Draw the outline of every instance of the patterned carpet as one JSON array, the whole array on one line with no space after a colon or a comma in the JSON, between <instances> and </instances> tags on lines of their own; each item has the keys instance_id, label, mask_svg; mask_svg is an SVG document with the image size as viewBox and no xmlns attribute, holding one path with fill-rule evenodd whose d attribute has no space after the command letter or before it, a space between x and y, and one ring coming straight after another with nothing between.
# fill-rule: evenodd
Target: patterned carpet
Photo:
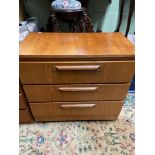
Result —
<instances>
[{"instance_id":1,"label":"patterned carpet","mask_svg":"<svg viewBox=\"0 0 155 155\"><path fill-rule=\"evenodd\" d=\"M24 124L25 125L20 125L19 134L19 149L20 155L134 155L135 148L134 145L135 138L134 127L134 114L135 110L134 106L135 100L135 93L129 92L127 97L122 110L117 121L89 121L63 122L37 123L28 125Z\"/></svg>"}]
</instances>

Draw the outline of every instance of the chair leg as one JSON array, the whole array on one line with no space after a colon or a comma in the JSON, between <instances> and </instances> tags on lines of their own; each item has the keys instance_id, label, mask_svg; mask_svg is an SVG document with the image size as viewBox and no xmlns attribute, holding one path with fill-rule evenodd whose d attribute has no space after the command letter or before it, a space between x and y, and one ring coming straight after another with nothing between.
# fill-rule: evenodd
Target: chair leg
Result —
<instances>
[{"instance_id":1,"label":"chair leg","mask_svg":"<svg viewBox=\"0 0 155 155\"><path fill-rule=\"evenodd\" d=\"M48 20L47 29L49 32L59 32L60 31L59 28L59 23L54 12L52 12L51 15Z\"/></svg>"},{"instance_id":2,"label":"chair leg","mask_svg":"<svg viewBox=\"0 0 155 155\"><path fill-rule=\"evenodd\" d=\"M125 35L127 38L127 34L128 35L131 22L132 15L135 7L135 0L130 0L130 5L128 19L127 26Z\"/></svg>"},{"instance_id":3,"label":"chair leg","mask_svg":"<svg viewBox=\"0 0 155 155\"><path fill-rule=\"evenodd\" d=\"M87 32L94 32L93 29L93 25L91 20L86 11L84 9L83 14L83 18L85 26Z\"/></svg>"},{"instance_id":4,"label":"chair leg","mask_svg":"<svg viewBox=\"0 0 155 155\"><path fill-rule=\"evenodd\" d=\"M85 25L83 17L82 17L80 21L80 25L79 23L80 27L80 32L85 32Z\"/></svg>"},{"instance_id":5,"label":"chair leg","mask_svg":"<svg viewBox=\"0 0 155 155\"><path fill-rule=\"evenodd\" d=\"M121 6L119 12L119 21L116 29L115 32L119 32L122 21L123 13L124 5L124 1L126 0L121 0Z\"/></svg>"}]
</instances>

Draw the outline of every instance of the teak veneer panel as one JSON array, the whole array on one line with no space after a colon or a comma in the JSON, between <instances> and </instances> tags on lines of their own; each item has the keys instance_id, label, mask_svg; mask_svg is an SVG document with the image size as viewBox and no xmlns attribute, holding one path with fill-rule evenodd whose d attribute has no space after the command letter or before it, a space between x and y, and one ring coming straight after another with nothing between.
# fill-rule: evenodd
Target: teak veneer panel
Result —
<instances>
[{"instance_id":1,"label":"teak veneer panel","mask_svg":"<svg viewBox=\"0 0 155 155\"><path fill-rule=\"evenodd\" d=\"M60 101L87 101L96 100L94 101L101 100L124 100L125 98L130 84L88 84L84 84L82 85L24 85L24 89L28 100L30 102L41 102Z\"/></svg>"},{"instance_id":2,"label":"teak veneer panel","mask_svg":"<svg viewBox=\"0 0 155 155\"><path fill-rule=\"evenodd\" d=\"M30 33L26 38L20 45L20 58L95 58L99 57L97 58L103 57L110 58L112 57L116 59L121 57L122 58L128 59L130 60L134 58L134 47L131 42L126 39L121 33L39 33L33 32L35 33Z\"/></svg>"},{"instance_id":3,"label":"teak veneer panel","mask_svg":"<svg viewBox=\"0 0 155 155\"><path fill-rule=\"evenodd\" d=\"M134 74L135 67L134 66L134 61L79 61L81 62L70 61L68 62L66 61L62 62L20 62L20 69L19 67L20 75L20 79L23 85L24 84L52 84L83 83L120 83L127 82L127 83L131 81ZM86 67L93 66L99 66L99 69L91 70L85 70L87 69L79 70L59 70L55 68L58 66L68 66L73 67L78 66L88 66Z\"/></svg>"},{"instance_id":4,"label":"teak veneer panel","mask_svg":"<svg viewBox=\"0 0 155 155\"><path fill-rule=\"evenodd\" d=\"M21 109L22 110L27 108L27 104L26 101L25 96L21 87L21 83L19 81L19 109Z\"/></svg>"},{"instance_id":5,"label":"teak veneer panel","mask_svg":"<svg viewBox=\"0 0 155 155\"><path fill-rule=\"evenodd\" d=\"M32 115L31 114L29 110L30 109L25 109L27 110L19 110L19 122L22 123L32 123L33 121Z\"/></svg>"},{"instance_id":6,"label":"teak veneer panel","mask_svg":"<svg viewBox=\"0 0 155 155\"><path fill-rule=\"evenodd\" d=\"M91 102L58 102L38 103L30 103L30 106L33 114L35 118L35 121L39 122L42 121L60 121L79 120L116 120L121 110L123 103L123 101L95 101ZM64 105L70 106L73 105L75 106L78 105L78 107L64 108L61 107ZM87 105L88 103L88 107L85 107L86 104ZM83 105L84 103L84 106L82 106ZM89 106L90 104L90 108Z\"/></svg>"},{"instance_id":7,"label":"teak veneer panel","mask_svg":"<svg viewBox=\"0 0 155 155\"><path fill-rule=\"evenodd\" d=\"M25 98L22 93L19 93L19 109L26 109L26 103Z\"/></svg>"}]
</instances>

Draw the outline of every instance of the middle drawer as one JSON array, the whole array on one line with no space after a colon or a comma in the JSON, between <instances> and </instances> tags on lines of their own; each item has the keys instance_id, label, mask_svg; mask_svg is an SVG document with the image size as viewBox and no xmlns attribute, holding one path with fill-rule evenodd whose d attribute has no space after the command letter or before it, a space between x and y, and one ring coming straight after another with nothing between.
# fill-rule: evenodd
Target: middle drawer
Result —
<instances>
[{"instance_id":1,"label":"middle drawer","mask_svg":"<svg viewBox=\"0 0 155 155\"><path fill-rule=\"evenodd\" d=\"M125 98L130 84L128 83L124 84L88 84L64 85L24 85L24 89L28 100L30 102L41 102L60 101L81 101L100 100L124 100Z\"/></svg>"}]
</instances>

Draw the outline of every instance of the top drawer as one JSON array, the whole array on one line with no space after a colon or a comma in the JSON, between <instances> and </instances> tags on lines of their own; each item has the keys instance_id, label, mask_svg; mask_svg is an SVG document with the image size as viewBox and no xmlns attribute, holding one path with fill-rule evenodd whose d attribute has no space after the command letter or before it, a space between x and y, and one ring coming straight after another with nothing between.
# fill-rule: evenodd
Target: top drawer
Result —
<instances>
[{"instance_id":1,"label":"top drawer","mask_svg":"<svg viewBox=\"0 0 155 155\"><path fill-rule=\"evenodd\" d=\"M77 61L74 62L72 61L68 62L20 62L20 79L23 84L57 84L78 83L117 83L130 82L134 74L134 61Z\"/></svg>"}]
</instances>

